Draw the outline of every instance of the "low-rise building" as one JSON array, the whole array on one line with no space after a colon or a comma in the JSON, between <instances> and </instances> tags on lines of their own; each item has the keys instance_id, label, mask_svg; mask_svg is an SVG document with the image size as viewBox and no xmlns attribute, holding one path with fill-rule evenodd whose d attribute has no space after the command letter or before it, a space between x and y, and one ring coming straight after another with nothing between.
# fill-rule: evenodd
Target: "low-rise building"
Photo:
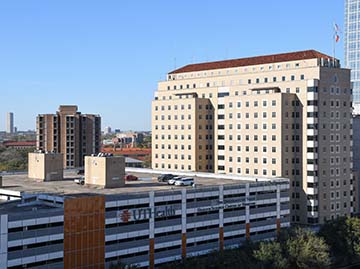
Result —
<instances>
[{"instance_id":1,"label":"low-rise building","mask_svg":"<svg viewBox=\"0 0 360 269\"><path fill-rule=\"evenodd\" d=\"M130 147L132 148L137 146L138 144L143 142L144 136L142 133L136 132L123 132L125 133L120 133L116 134L116 135L119 140L118 139L118 144L122 147Z\"/></svg>"},{"instance_id":2,"label":"low-rise building","mask_svg":"<svg viewBox=\"0 0 360 269\"><path fill-rule=\"evenodd\" d=\"M235 180L211 178L195 178L196 187L172 187L149 179L145 181L127 182L124 187L116 189L101 189L78 185L70 181L42 183L36 182L28 182L18 174L17 176L4 176L4 189L0 189L0 197L18 200L0 202L0 268L78 268L90 266L98 268L107 268L119 262L152 268L163 263L190 256L201 255L214 250L239 246L248 239L255 241L275 238L280 229L289 226L289 181L285 179L260 178L256 182L239 178Z\"/></svg>"}]
</instances>

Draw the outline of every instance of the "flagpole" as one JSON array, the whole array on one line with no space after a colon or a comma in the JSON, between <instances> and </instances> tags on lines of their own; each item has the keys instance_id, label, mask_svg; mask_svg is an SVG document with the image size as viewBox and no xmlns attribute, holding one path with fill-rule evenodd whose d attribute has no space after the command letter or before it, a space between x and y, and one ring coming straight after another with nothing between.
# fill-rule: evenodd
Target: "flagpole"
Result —
<instances>
[{"instance_id":1,"label":"flagpole","mask_svg":"<svg viewBox=\"0 0 360 269\"><path fill-rule=\"evenodd\" d=\"M333 34L333 67L335 67L335 55L336 39L336 31L335 27L333 28L334 33ZM335 23L334 21L334 26L337 25Z\"/></svg>"},{"instance_id":2,"label":"flagpole","mask_svg":"<svg viewBox=\"0 0 360 269\"><path fill-rule=\"evenodd\" d=\"M334 30L333 37L333 67L335 67L335 57L336 44L339 40L339 37L340 39L338 32L339 34L340 30L337 24L334 21L334 25L333 32Z\"/></svg>"},{"instance_id":3,"label":"flagpole","mask_svg":"<svg viewBox=\"0 0 360 269\"><path fill-rule=\"evenodd\" d=\"M336 37L335 35L336 35L334 32L333 39L333 67L335 67L335 51L336 43L335 45L336 41L335 42Z\"/></svg>"}]
</instances>

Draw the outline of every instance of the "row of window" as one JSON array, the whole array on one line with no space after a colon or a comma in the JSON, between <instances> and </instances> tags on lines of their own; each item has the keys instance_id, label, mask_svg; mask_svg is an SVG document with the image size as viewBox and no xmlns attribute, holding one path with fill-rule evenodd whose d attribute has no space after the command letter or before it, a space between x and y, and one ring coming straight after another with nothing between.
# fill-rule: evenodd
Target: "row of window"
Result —
<instances>
[{"instance_id":1,"label":"row of window","mask_svg":"<svg viewBox=\"0 0 360 269\"><path fill-rule=\"evenodd\" d=\"M187 157L186 159L184 154L177 155L179 154L174 154L174 159L176 160L180 159L181 160L190 160L192 159L192 155L187 155ZM172 159L172 155L170 154L164 155L166 154L161 154L159 158L159 154L156 153L155 155L155 159L165 159L165 156L167 160L171 160ZM213 158L214 157L210 154L206 155L205 156L204 154L204 159L208 160L212 160ZM202 160L203 158L203 156L201 155L198 156L199 160Z\"/></svg>"},{"instance_id":2,"label":"row of window","mask_svg":"<svg viewBox=\"0 0 360 269\"><path fill-rule=\"evenodd\" d=\"M266 146L258 147L260 146L253 146L252 151L255 152L260 152L261 148L263 153L268 152L268 147ZM284 147L285 152L300 152L300 147L296 146L292 147ZM330 153L340 153L340 145L330 146ZM241 152L243 148L244 152L250 152L250 146L245 146L242 148L242 146L236 146L237 152ZM340 164L339 157L330 158L330 164ZM185 145L179 145L175 144L177 145L173 145L173 146L176 151L178 149L185 150ZM310 153L314 152L318 152L318 148L308 147L306 151ZM318 163L317 159L313 160L314 159L309 159L307 164L316 164ZM277 147L271 147L271 153L277 153ZM213 145L206 145L206 150L213 150ZM225 145L218 145L218 150L225 150ZM227 149L230 152L232 152L234 148L233 146L228 146ZM328 148L323 146L323 153L327 152ZM343 151L347 153L347 146L343 146ZM343 162L347 164L347 158L343 156ZM172 149L172 145L168 144L167 149ZM165 145L161 143L161 149L165 149ZM191 150L191 145L188 145L186 149ZM159 149L159 145L155 144L155 149ZM199 150L203 149L203 145L199 145ZM323 159L323 163L327 162L327 158ZM273 139L277 139L273 135ZM219 137L222 138L221 134ZM256 138L253 139L256 140Z\"/></svg>"},{"instance_id":3,"label":"row of window","mask_svg":"<svg viewBox=\"0 0 360 269\"><path fill-rule=\"evenodd\" d=\"M218 150L225 150L225 146L223 145L218 145ZM263 146L262 148L262 152L266 153L268 148L267 146ZM237 152L241 152L242 151L242 147L240 146L236 146ZM245 152L250 152L250 148L249 146L245 146ZM254 146L254 152L258 152L258 149L262 147ZM271 152L275 153L276 151L276 147L271 147ZM228 146L228 151L233 151L233 146Z\"/></svg>"},{"instance_id":4,"label":"row of window","mask_svg":"<svg viewBox=\"0 0 360 269\"><path fill-rule=\"evenodd\" d=\"M236 103L236 105L237 108L242 108L243 106L243 102L242 101L238 101L234 104L233 102L230 102L227 104L229 108L234 108ZM262 103L262 107L266 108L270 102L266 101L268 100L263 100ZM250 101L245 101L244 103L245 103L244 107L248 107L246 108L252 107ZM259 107L259 101L255 100L254 102L253 100L253 107ZM226 105L224 104L219 104L218 107L218 109L225 109ZM276 106L276 100L272 100L271 102L271 106L274 107ZM296 105L299 106L299 103L297 103L294 101L295 102L291 104L294 106Z\"/></svg>"},{"instance_id":5,"label":"row of window","mask_svg":"<svg viewBox=\"0 0 360 269\"><path fill-rule=\"evenodd\" d=\"M177 119L184 120L185 120L185 115L181 114L183 115L174 115L173 120L179 120ZM213 119L213 115L209 114L206 114L204 118L207 120L211 120ZM191 114L188 114L187 119L190 120L191 120L192 117ZM167 120L172 120L172 116L170 115L168 115L167 118ZM165 120L165 115L161 115L160 119L163 120ZM199 119L203 119L203 115L201 113L199 116ZM159 120L159 116L157 115L155 115L155 120Z\"/></svg>"},{"instance_id":6,"label":"row of window","mask_svg":"<svg viewBox=\"0 0 360 269\"><path fill-rule=\"evenodd\" d=\"M190 88L194 89L198 87L202 88L205 87L216 87L220 86L222 87L227 86L244 85L244 83L242 79L241 79L237 81L231 79L228 83L224 80L220 82L215 81L211 82L202 83L198 84L194 83L190 83L177 85L173 85L171 89L170 85L167 86L167 90L190 89ZM282 76L278 78L279 77L273 76L272 78L264 77L262 79L258 78L253 79L247 79L247 84L251 84L254 83L258 84L261 83L265 83L281 81L283 82L288 81L303 80L305 79L305 75L301 74L300 76L296 77L296 75L290 75L290 77L286 78L286 76Z\"/></svg>"},{"instance_id":7,"label":"row of window","mask_svg":"<svg viewBox=\"0 0 360 269\"><path fill-rule=\"evenodd\" d=\"M181 105L174 105L174 108L173 109L175 110L182 109L180 110L185 110L185 105L183 104ZM161 111L165 111L166 106L162 105L163 106L160 106ZM169 105L167 106L167 110L170 110L168 111L172 110L172 107L173 106ZM191 106L192 108L191 104L188 104L187 107L187 109L191 110ZM155 111L158 111L159 109L159 107L157 106L155 106Z\"/></svg>"},{"instance_id":8,"label":"row of window","mask_svg":"<svg viewBox=\"0 0 360 269\"><path fill-rule=\"evenodd\" d=\"M167 169L176 169L176 170L178 169L185 170L185 165L181 164L182 165L174 164L173 166L170 164L168 164L167 167ZM159 163L155 163L155 168L160 168L165 169L165 164L163 163L162 162L160 167ZM193 166L189 165L187 166L187 170L191 171L192 167Z\"/></svg>"},{"instance_id":9,"label":"row of window","mask_svg":"<svg viewBox=\"0 0 360 269\"><path fill-rule=\"evenodd\" d=\"M340 157L336 156L338 157L331 157L330 160L330 164L333 165L338 165L342 164L340 162ZM318 164L318 159L307 159L307 164ZM327 158L323 158L322 161L323 165L324 164L328 163L328 159ZM347 158L345 157L344 156L343 161L344 164L347 163ZM345 168L344 170L346 170Z\"/></svg>"},{"instance_id":10,"label":"row of window","mask_svg":"<svg viewBox=\"0 0 360 269\"><path fill-rule=\"evenodd\" d=\"M259 141L259 137L258 135L254 135L253 138L254 141ZM262 135L262 141L267 141L267 137L269 136L265 135ZM250 141L250 135L245 135L245 141ZM271 135L271 139L272 141L276 141L276 135ZM241 135L237 135L236 137L237 141L241 141ZM233 140L233 135L229 135L229 140ZM219 140L222 140L224 136L220 135L219 137L222 138ZM218 128L221 130L221 126L220 124Z\"/></svg>"},{"instance_id":11,"label":"row of window","mask_svg":"<svg viewBox=\"0 0 360 269\"><path fill-rule=\"evenodd\" d=\"M209 124L208 126L207 123L204 127L204 129L209 130L212 130L213 129L213 125ZM185 125L180 125L180 129L183 130L185 130ZM187 130L191 130L192 128L190 123L187 127ZM168 125L167 128L167 130L172 130L171 125ZM203 125L199 125L198 128L200 130L202 130L203 129ZM165 130L165 125L161 125L161 130ZM178 130L178 125L174 125L174 130ZM155 125L155 130L158 130L159 128L159 126L157 125Z\"/></svg>"},{"instance_id":12,"label":"row of window","mask_svg":"<svg viewBox=\"0 0 360 269\"><path fill-rule=\"evenodd\" d=\"M298 68L300 67L300 63L290 64L292 63L288 63L284 64L270 64L265 66L255 67L257 66L239 68L235 68L222 70L214 71L192 72L188 74L169 74L168 77L169 80L181 79L189 77L189 78L198 77L214 76L225 75L238 74L241 69L244 73L249 72L251 72L271 70L276 70L274 69L280 70L285 67L286 67L286 69L294 68Z\"/></svg>"},{"instance_id":13,"label":"row of window","mask_svg":"<svg viewBox=\"0 0 360 269\"><path fill-rule=\"evenodd\" d=\"M264 157L261 159L260 157L260 160L262 160L262 164L270 164L270 162L268 162L268 158ZM252 162L256 164L259 163L259 158L258 157L254 157ZM223 155L218 155L218 160L225 160L225 156ZM242 158L240 157L236 157L237 164L242 162ZM271 164L276 164L276 158L271 158ZM250 163L250 159L249 157L245 157L245 163ZM228 159L229 162L233 162L233 157L231 156L229 156Z\"/></svg>"},{"instance_id":14,"label":"row of window","mask_svg":"<svg viewBox=\"0 0 360 269\"><path fill-rule=\"evenodd\" d=\"M177 144L173 146L175 150L182 149L180 150L185 150L185 145L183 145L183 144L179 146ZM205 145L205 149L207 150L211 150L213 149L213 145L209 144L210 145ZM167 149L172 149L172 145L170 144L168 144L167 147ZM200 151L201 150L203 149L203 145L199 144L201 145L198 145ZM165 149L165 145L163 144L161 144L161 149ZM190 150L192 149L191 145L188 145L187 149ZM157 144L155 144L155 149L158 149L159 147L159 145Z\"/></svg>"},{"instance_id":15,"label":"row of window","mask_svg":"<svg viewBox=\"0 0 360 269\"><path fill-rule=\"evenodd\" d=\"M267 169L263 169L259 171L259 169L253 169L253 171L252 175L260 175L265 176L269 175ZM218 165L218 172L225 171L225 166L221 165ZM236 168L236 172L237 174L241 175L242 173L242 169L240 168ZM245 168L245 173L243 174L250 175L250 170L249 168ZM271 170L271 176L277 176L276 170ZM229 173L234 173L235 171L232 167L229 167L228 170ZM260 174L260 172L261 172L263 173ZM270 174L270 171L269 172Z\"/></svg>"}]
</instances>

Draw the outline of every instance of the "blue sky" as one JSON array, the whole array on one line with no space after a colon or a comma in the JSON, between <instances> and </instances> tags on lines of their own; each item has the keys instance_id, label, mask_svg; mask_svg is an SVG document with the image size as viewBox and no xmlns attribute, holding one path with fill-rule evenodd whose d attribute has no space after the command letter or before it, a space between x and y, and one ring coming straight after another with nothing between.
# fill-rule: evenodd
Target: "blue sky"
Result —
<instances>
[{"instance_id":1,"label":"blue sky","mask_svg":"<svg viewBox=\"0 0 360 269\"><path fill-rule=\"evenodd\" d=\"M334 20L343 28L344 0L303 0L299 1L279 0L262 0L242 1L236 0L158 1L114 0L99 1L63 0L59 1L37 0L5 0L0 2L0 130L4 130L6 112L11 111L15 113L15 124L20 130L35 129L35 116L40 113L54 113L60 104L77 104L81 112L101 114L103 127L108 125L125 130L149 130L151 125L151 101L159 80L164 80L166 73L173 69L190 63L237 58L282 52L310 49L315 49L328 54L332 54L332 25ZM343 39L337 45L336 57L343 59Z\"/></svg>"}]
</instances>

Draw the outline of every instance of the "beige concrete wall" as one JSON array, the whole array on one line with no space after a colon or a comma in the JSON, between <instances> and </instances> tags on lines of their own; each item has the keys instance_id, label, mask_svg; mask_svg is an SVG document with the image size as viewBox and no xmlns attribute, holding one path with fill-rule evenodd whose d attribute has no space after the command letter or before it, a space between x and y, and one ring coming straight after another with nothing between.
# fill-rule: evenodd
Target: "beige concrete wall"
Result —
<instances>
[{"instance_id":1,"label":"beige concrete wall","mask_svg":"<svg viewBox=\"0 0 360 269\"><path fill-rule=\"evenodd\" d=\"M94 185L100 186L104 188L112 188L121 187L125 185L125 179L124 181L125 171L125 157L99 157L85 156L85 184Z\"/></svg>"},{"instance_id":2,"label":"beige concrete wall","mask_svg":"<svg viewBox=\"0 0 360 269\"><path fill-rule=\"evenodd\" d=\"M28 153L28 177L31 178L40 180L47 181L63 180L63 154L51 153Z\"/></svg>"},{"instance_id":3,"label":"beige concrete wall","mask_svg":"<svg viewBox=\"0 0 360 269\"><path fill-rule=\"evenodd\" d=\"M209 99L189 95L187 96L174 96L174 99L163 101L153 101L153 114L152 135L154 138L152 153L152 169L161 169L185 171L213 171L213 151L214 129L213 122L214 118L213 114L214 110Z\"/></svg>"}]
</instances>

